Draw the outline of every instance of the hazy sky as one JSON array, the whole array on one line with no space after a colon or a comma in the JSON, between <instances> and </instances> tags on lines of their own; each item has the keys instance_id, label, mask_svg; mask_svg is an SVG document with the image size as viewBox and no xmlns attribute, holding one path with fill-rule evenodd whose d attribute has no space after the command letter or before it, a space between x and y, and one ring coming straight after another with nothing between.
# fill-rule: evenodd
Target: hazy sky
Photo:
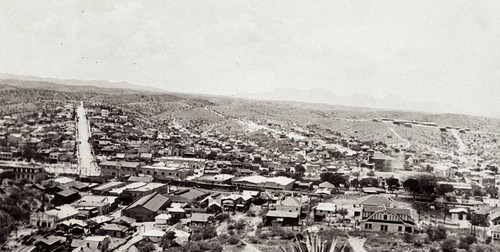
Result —
<instances>
[{"instance_id":1,"label":"hazy sky","mask_svg":"<svg viewBox=\"0 0 500 252\"><path fill-rule=\"evenodd\" d=\"M278 1L186 1L38 1L0 1L0 72L72 79L122 81L159 87L167 90L228 95L243 92L255 92L268 91L277 87L289 87L301 89L323 88L340 95L366 93L379 97L392 94L414 101L437 101L454 106L464 112L500 115L500 1L419 0L407 1L402 0Z\"/></svg>"}]
</instances>

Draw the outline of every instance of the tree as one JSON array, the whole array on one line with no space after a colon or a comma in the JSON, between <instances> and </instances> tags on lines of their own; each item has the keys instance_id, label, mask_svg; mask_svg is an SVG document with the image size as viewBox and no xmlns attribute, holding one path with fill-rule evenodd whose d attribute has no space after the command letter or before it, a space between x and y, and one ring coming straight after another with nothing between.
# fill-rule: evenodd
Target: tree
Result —
<instances>
[{"instance_id":1,"label":"tree","mask_svg":"<svg viewBox=\"0 0 500 252\"><path fill-rule=\"evenodd\" d=\"M487 168L496 174L498 173L498 167L494 166L489 166L491 167Z\"/></svg>"},{"instance_id":2,"label":"tree","mask_svg":"<svg viewBox=\"0 0 500 252\"><path fill-rule=\"evenodd\" d=\"M414 239L413 240L413 235L409 233L404 233L403 237L403 241L406 243L413 243Z\"/></svg>"},{"instance_id":3,"label":"tree","mask_svg":"<svg viewBox=\"0 0 500 252\"><path fill-rule=\"evenodd\" d=\"M169 247L174 243L174 239L176 238L175 232L173 231L167 231L162 238L160 244L163 249L165 249Z\"/></svg>"},{"instance_id":4,"label":"tree","mask_svg":"<svg viewBox=\"0 0 500 252\"><path fill-rule=\"evenodd\" d=\"M455 252L457 250L457 246L456 239L449 238L447 239L441 243L441 248L443 252Z\"/></svg>"},{"instance_id":5,"label":"tree","mask_svg":"<svg viewBox=\"0 0 500 252\"><path fill-rule=\"evenodd\" d=\"M351 179L350 185L356 188L358 188L360 184L360 181L356 178L352 180Z\"/></svg>"},{"instance_id":6,"label":"tree","mask_svg":"<svg viewBox=\"0 0 500 252\"><path fill-rule=\"evenodd\" d=\"M439 196L444 196L446 193L453 192L454 188L453 185L447 184L441 184L436 187L436 194L441 195Z\"/></svg>"},{"instance_id":7,"label":"tree","mask_svg":"<svg viewBox=\"0 0 500 252\"><path fill-rule=\"evenodd\" d=\"M226 220L230 219L230 217L228 213L222 213L218 215L215 218L217 221L222 222Z\"/></svg>"},{"instance_id":8,"label":"tree","mask_svg":"<svg viewBox=\"0 0 500 252\"><path fill-rule=\"evenodd\" d=\"M305 173L306 170L303 165L299 164L296 164L295 167L295 173L299 173L301 174Z\"/></svg>"},{"instance_id":9,"label":"tree","mask_svg":"<svg viewBox=\"0 0 500 252\"><path fill-rule=\"evenodd\" d=\"M361 179L360 183L361 187L378 187L379 185L379 183L377 179L373 178L364 178L362 179Z\"/></svg>"},{"instance_id":10,"label":"tree","mask_svg":"<svg viewBox=\"0 0 500 252\"><path fill-rule=\"evenodd\" d=\"M336 187L339 187L341 184L347 187L349 186L347 177L344 176L344 175L337 173L322 173L320 176L321 180L323 181L327 181L331 183Z\"/></svg>"},{"instance_id":11,"label":"tree","mask_svg":"<svg viewBox=\"0 0 500 252\"><path fill-rule=\"evenodd\" d=\"M437 186L437 180L435 176L426 175L422 175L417 177L418 183L418 185L422 193L425 193L429 195L433 195Z\"/></svg>"},{"instance_id":12,"label":"tree","mask_svg":"<svg viewBox=\"0 0 500 252\"><path fill-rule=\"evenodd\" d=\"M458 247L461 249L469 250L471 245L477 241L476 237L473 235L470 235L466 236L460 237Z\"/></svg>"},{"instance_id":13,"label":"tree","mask_svg":"<svg viewBox=\"0 0 500 252\"><path fill-rule=\"evenodd\" d=\"M340 208L336 210L336 213L341 215L342 217L342 221L344 221L345 217L348 213L348 210L345 208Z\"/></svg>"},{"instance_id":14,"label":"tree","mask_svg":"<svg viewBox=\"0 0 500 252\"><path fill-rule=\"evenodd\" d=\"M386 181L386 183L388 187L389 191L394 191L395 189L399 188L400 184L399 185L399 180L395 178L388 178Z\"/></svg>"},{"instance_id":15,"label":"tree","mask_svg":"<svg viewBox=\"0 0 500 252\"><path fill-rule=\"evenodd\" d=\"M211 152L207 155L207 159L212 160L216 160L218 156L216 152L213 151Z\"/></svg>"},{"instance_id":16,"label":"tree","mask_svg":"<svg viewBox=\"0 0 500 252\"><path fill-rule=\"evenodd\" d=\"M414 199L415 197L415 193L419 193L420 191L418 184L418 180L417 180L414 178L409 178L403 182L403 187L407 190L411 192L412 192Z\"/></svg>"},{"instance_id":17,"label":"tree","mask_svg":"<svg viewBox=\"0 0 500 252\"><path fill-rule=\"evenodd\" d=\"M289 177L298 181L304 180L303 179L303 173L291 173Z\"/></svg>"},{"instance_id":18,"label":"tree","mask_svg":"<svg viewBox=\"0 0 500 252\"><path fill-rule=\"evenodd\" d=\"M487 193L493 198L497 198L498 196L498 187L497 189L495 185L490 185L485 188L486 193Z\"/></svg>"},{"instance_id":19,"label":"tree","mask_svg":"<svg viewBox=\"0 0 500 252\"><path fill-rule=\"evenodd\" d=\"M374 177L372 176L376 176L375 175L374 171L369 171L367 174L367 176Z\"/></svg>"},{"instance_id":20,"label":"tree","mask_svg":"<svg viewBox=\"0 0 500 252\"><path fill-rule=\"evenodd\" d=\"M445 228L443 226L439 226L435 227L430 226L426 231L426 233L431 241L439 241L445 239L447 236Z\"/></svg>"},{"instance_id":21,"label":"tree","mask_svg":"<svg viewBox=\"0 0 500 252\"><path fill-rule=\"evenodd\" d=\"M423 193L425 194L434 196L434 195L436 191L437 183L437 179L433 176L428 175L424 175L420 176L414 177L408 179L403 182L403 187L412 193L415 200L415 194L419 193Z\"/></svg>"},{"instance_id":22,"label":"tree","mask_svg":"<svg viewBox=\"0 0 500 252\"><path fill-rule=\"evenodd\" d=\"M148 239L138 242L135 246L137 247L138 251L149 252L155 251L156 249L153 242Z\"/></svg>"},{"instance_id":23,"label":"tree","mask_svg":"<svg viewBox=\"0 0 500 252\"><path fill-rule=\"evenodd\" d=\"M484 215L473 214L470 221L472 226L480 226L484 227L488 226L488 218Z\"/></svg>"}]
</instances>

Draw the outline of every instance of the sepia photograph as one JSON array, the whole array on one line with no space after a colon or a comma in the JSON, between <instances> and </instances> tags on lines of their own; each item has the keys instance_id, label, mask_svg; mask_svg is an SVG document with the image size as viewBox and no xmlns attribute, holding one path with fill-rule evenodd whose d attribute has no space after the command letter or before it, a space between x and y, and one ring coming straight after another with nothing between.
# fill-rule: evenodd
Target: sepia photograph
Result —
<instances>
[{"instance_id":1,"label":"sepia photograph","mask_svg":"<svg viewBox=\"0 0 500 252\"><path fill-rule=\"evenodd\" d=\"M379 252L500 252L500 0L321 0L317 1L281 0L109 0L48 0L44 1L0 0L0 245L0 251L33 252Z\"/></svg>"}]
</instances>

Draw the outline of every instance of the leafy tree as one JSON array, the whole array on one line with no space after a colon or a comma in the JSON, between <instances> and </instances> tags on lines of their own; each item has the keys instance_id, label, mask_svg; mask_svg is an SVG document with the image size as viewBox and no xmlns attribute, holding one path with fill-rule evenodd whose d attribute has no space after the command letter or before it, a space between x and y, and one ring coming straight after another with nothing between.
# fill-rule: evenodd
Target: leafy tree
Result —
<instances>
[{"instance_id":1,"label":"leafy tree","mask_svg":"<svg viewBox=\"0 0 500 252\"><path fill-rule=\"evenodd\" d=\"M298 173L302 174L305 173L306 170L303 165L299 164L296 164L295 167L295 172Z\"/></svg>"},{"instance_id":2,"label":"leafy tree","mask_svg":"<svg viewBox=\"0 0 500 252\"><path fill-rule=\"evenodd\" d=\"M426 175L422 175L417 177L419 187L422 192L427 194L430 195L434 194L437 186L437 179L433 176Z\"/></svg>"},{"instance_id":3,"label":"leafy tree","mask_svg":"<svg viewBox=\"0 0 500 252\"><path fill-rule=\"evenodd\" d=\"M394 191L396 189L400 186L399 181L398 179L394 178L388 178L386 181L387 186L390 191Z\"/></svg>"},{"instance_id":4,"label":"leafy tree","mask_svg":"<svg viewBox=\"0 0 500 252\"><path fill-rule=\"evenodd\" d=\"M415 193L419 193L420 191L418 183L420 182L414 178L409 178L403 182L403 187L407 190L411 192L412 192L413 196L415 196Z\"/></svg>"},{"instance_id":5,"label":"leafy tree","mask_svg":"<svg viewBox=\"0 0 500 252\"><path fill-rule=\"evenodd\" d=\"M404 233L403 237L403 241L406 243L413 243L414 239L413 240L413 235L409 233Z\"/></svg>"},{"instance_id":6,"label":"leafy tree","mask_svg":"<svg viewBox=\"0 0 500 252\"><path fill-rule=\"evenodd\" d=\"M466 236L460 237L458 247L461 249L469 250L471 245L477 241L476 237L473 235L470 235Z\"/></svg>"},{"instance_id":7,"label":"leafy tree","mask_svg":"<svg viewBox=\"0 0 500 252\"><path fill-rule=\"evenodd\" d=\"M441 184L436 187L436 193L439 195L444 196L446 193L453 192L454 188L453 185L447 184Z\"/></svg>"},{"instance_id":8,"label":"leafy tree","mask_svg":"<svg viewBox=\"0 0 500 252\"><path fill-rule=\"evenodd\" d=\"M498 173L498 167L494 166L489 166L491 167L487 168L496 174Z\"/></svg>"},{"instance_id":9,"label":"leafy tree","mask_svg":"<svg viewBox=\"0 0 500 252\"><path fill-rule=\"evenodd\" d=\"M472 226L480 226L484 227L488 226L488 218L484 215L473 214L470 221Z\"/></svg>"},{"instance_id":10,"label":"leafy tree","mask_svg":"<svg viewBox=\"0 0 500 252\"><path fill-rule=\"evenodd\" d=\"M443 226L439 226L435 227L430 226L426 231L426 233L431 241L439 241L445 239L447 236L445 228Z\"/></svg>"},{"instance_id":11,"label":"leafy tree","mask_svg":"<svg viewBox=\"0 0 500 252\"><path fill-rule=\"evenodd\" d=\"M360 183L361 187L378 187L379 185L379 183L377 179L373 178L364 178L362 179L361 179Z\"/></svg>"},{"instance_id":12,"label":"leafy tree","mask_svg":"<svg viewBox=\"0 0 500 252\"><path fill-rule=\"evenodd\" d=\"M408 179L403 182L403 187L409 191L412 192L414 198L415 198L415 194L419 193L423 193L425 194L434 196L435 192L436 192L437 182L436 178L433 176L426 175L422 175L422 176L413 177Z\"/></svg>"},{"instance_id":13,"label":"leafy tree","mask_svg":"<svg viewBox=\"0 0 500 252\"><path fill-rule=\"evenodd\" d=\"M358 188L360 185L360 181L356 178L352 180L351 179L350 185L356 188Z\"/></svg>"},{"instance_id":14,"label":"leafy tree","mask_svg":"<svg viewBox=\"0 0 500 252\"><path fill-rule=\"evenodd\" d=\"M289 177L296 180L300 181L303 180L303 173L291 173Z\"/></svg>"},{"instance_id":15,"label":"leafy tree","mask_svg":"<svg viewBox=\"0 0 500 252\"><path fill-rule=\"evenodd\" d=\"M336 210L336 213L341 215L342 217L342 221L344 220L346 215L348 214L348 210L345 208L340 208Z\"/></svg>"},{"instance_id":16,"label":"leafy tree","mask_svg":"<svg viewBox=\"0 0 500 252\"><path fill-rule=\"evenodd\" d=\"M228 243L234 245L239 243L239 240L236 236L232 235L228 238Z\"/></svg>"},{"instance_id":17,"label":"leafy tree","mask_svg":"<svg viewBox=\"0 0 500 252\"><path fill-rule=\"evenodd\" d=\"M498 198L498 188L495 187L497 186L491 185L485 188L486 193L487 193L493 198Z\"/></svg>"},{"instance_id":18,"label":"leafy tree","mask_svg":"<svg viewBox=\"0 0 500 252\"><path fill-rule=\"evenodd\" d=\"M456 239L449 238L447 239L441 243L441 250L444 252L453 252L457 251L457 246Z\"/></svg>"},{"instance_id":19,"label":"leafy tree","mask_svg":"<svg viewBox=\"0 0 500 252\"><path fill-rule=\"evenodd\" d=\"M176 237L175 232L173 231L167 231L162 238L160 243L162 248L165 249L173 245L174 241L174 240Z\"/></svg>"},{"instance_id":20,"label":"leafy tree","mask_svg":"<svg viewBox=\"0 0 500 252\"><path fill-rule=\"evenodd\" d=\"M212 160L216 160L218 156L216 152L213 151L211 152L207 155L207 159Z\"/></svg>"},{"instance_id":21,"label":"leafy tree","mask_svg":"<svg viewBox=\"0 0 500 252\"><path fill-rule=\"evenodd\" d=\"M195 228L193 230L193 235L192 239L195 240L199 240L203 239L203 240L212 238L217 236L217 234L215 226L211 225L206 225L208 226Z\"/></svg>"},{"instance_id":22,"label":"leafy tree","mask_svg":"<svg viewBox=\"0 0 500 252\"><path fill-rule=\"evenodd\" d=\"M217 221L222 222L226 220L230 219L230 217L228 213L222 213L218 215L215 218Z\"/></svg>"},{"instance_id":23,"label":"leafy tree","mask_svg":"<svg viewBox=\"0 0 500 252\"><path fill-rule=\"evenodd\" d=\"M156 249L153 242L148 239L138 242L135 246L137 247L138 251L149 252L155 251Z\"/></svg>"},{"instance_id":24,"label":"leafy tree","mask_svg":"<svg viewBox=\"0 0 500 252\"><path fill-rule=\"evenodd\" d=\"M2 173L0 173L0 181L1 181L6 178L11 179L15 179L15 173L12 171L5 171Z\"/></svg>"},{"instance_id":25,"label":"leafy tree","mask_svg":"<svg viewBox=\"0 0 500 252\"><path fill-rule=\"evenodd\" d=\"M333 184L334 186L339 187L340 184L342 184L347 187L349 186L348 179L348 178L341 174L337 173L332 173L326 172L328 173L323 173L320 175L321 181L327 181Z\"/></svg>"}]
</instances>

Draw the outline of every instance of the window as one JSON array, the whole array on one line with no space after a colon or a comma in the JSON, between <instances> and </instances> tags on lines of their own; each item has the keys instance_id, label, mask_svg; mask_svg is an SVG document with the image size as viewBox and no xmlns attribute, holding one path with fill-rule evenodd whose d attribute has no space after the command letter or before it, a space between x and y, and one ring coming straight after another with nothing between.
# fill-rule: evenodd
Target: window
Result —
<instances>
[{"instance_id":1,"label":"window","mask_svg":"<svg viewBox=\"0 0 500 252\"><path fill-rule=\"evenodd\" d=\"M385 220L387 220L387 215L384 215L383 218Z\"/></svg>"},{"instance_id":2,"label":"window","mask_svg":"<svg viewBox=\"0 0 500 252\"><path fill-rule=\"evenodd\" d=\"M372 224L365 224L365 229L372 229Z\"/></svg>"},{"instance_id":3,"label":"window","mask_svg":"<svg viewBox=\"0 0 500 252\"><path fill-rule=\"evenodd\" d=\"M164 171L163 173L162 171L162 175L165 175Z\"/></svg>"},{"instance_id":4,"label":"window","mask_svg":"<svg viewBox=\"0 0 500 252\"><path fill-rule=\"evenodd\" d=\"M402 226L398 226L398 232L402 232L403 228L402 230Z\"/></svg>"},{"instance_id":5,"label":"window","mask_svg":"<svg viewBox=\"0 0 500 252\"><path fill-rule=\"evenodd\" d=\"M386 225L381 225L380 227L380 231L387 231L388 230L388 226Z\"/></svg>"}]
</instances>

